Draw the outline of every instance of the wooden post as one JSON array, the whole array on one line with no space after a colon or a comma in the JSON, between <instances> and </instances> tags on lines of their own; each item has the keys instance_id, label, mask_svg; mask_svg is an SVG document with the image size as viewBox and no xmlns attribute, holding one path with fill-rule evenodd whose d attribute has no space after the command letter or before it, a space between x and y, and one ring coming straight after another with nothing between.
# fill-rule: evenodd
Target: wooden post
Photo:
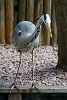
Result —
<instances>
[{"instance_id":1,"label":"wooden post","mask_svg":"<svg viewBox=\"0 0 67 100\"><path fill-rule=\"evenodd\" d=\"M5 0L0 0L0 43L5 43Z\"/></svg>"},{"instance_id":2,"label":"wooden post","mask_svg":"<svg viewBox=\"0 0 67 100\"><path fill-rule=\"evenodd\" d=\"M34 0L27 0L26 7L26 20L31 21L32 23L34 16Z\"/></svg>"},{"instance_id":3,"label":"wooden post","mask_svg":"<svg viewBox=\"0 0 67 100\"><path fill-rule=\"evenodd\" d=\"M34 21L40 16L43 14L43 0L35 0L34 5ZM39 42L40 46L42 42L42 33L41 35L42 31L43 30L41 30L39 38ZM37 23L36 21L35 24Z\"/></svg>"},{"instance_id":4,"label":"wooden post","mask_svg":"<svg viewBox=\"0 0 67 100\"><path fill-rule=\"evenodd\" d=\"M8 100L22 100L22 95L18 93L19 94L8 94Z\"/></svg>"},{"instance_id":5,"label":"wooden post","mask_svg":"<svg viewBox=\"0 0 67 100\"><path fill-rule=\"evenodd\" d=\"M23 21L25 20L25 16L26 8L26 0L19 0L19 7L18 18L18 22Z\"/></svg>"},{"instance_id":6,"label":"wooden post","mask_svg":"<svg viewBox=\"0 0 67 100\"><path fill-rule=\"evenodd\" d=\"M34 5L34 20L36 20L40 15L40 0L35 0Z\"/></svg>"},{"instance_id":7,"label":"wooden post","mask_svg":"<svg viewBox=\"0 0 67 100\"><path fill-rule=\"evenodd\" d=\"M13 13L14 8L13 5L14 4L13 1L15 0L5 0L6 4L6 33L5 37L6 43L11 43L12 41L13 29L13 18L14 20L13 16L14 18Z\"/></svg>"},{"instance_id":8,"label":"wooden post","mask_svg":"<svg viewBox=\"0 0 67 100\"><path fill-rule=\"evenodd\" d=\"M51 0L43 0L43 13L46 14L46 13L50 15L51 17ZM44 45L50 45L50 37L49 33L46 28L44 24L43 25L43 30L42 28L43 32L43 37Z\"/></svg>"},{"instance_id":9,"label":"wooden post","mask_svg":"<svg viewBox=\"0 0 67 100\"><path fill-rule=\"evenodd\" d=\"M57 45L57 27L56 23L55 10L54 5L54 1L52 0L52 1L51 14L51 26L52 34L51 45Z\"/></svg>"},{"instance_id":10,"label":"wooden post","mask_svg":"<svg viewBox=\"0 0 67 100\"><path fill-rule=\"evenodd\" d=\"M40 15L40 0L35 0L34 5L34 22ZM39 44L42 44L40 42L41 38L39 35ZM35 23L37 23L36 21Z\"/></svg>"},{"instance_id":11,"label":"wooden post","mask_svg":"<svg viewBox=\"0 0 67 100\"><path fill-rule=\"evenodd\" d=\"M40 16L43 14L43 0L34 0L34 21Z\"/></svg>"},{"instance_id":12,"label":"wooden post","mask_svg":"<svg viewBox=\"0 0 67 100\"><path fill-rule=\"evenodd\" d=\"M43 15L43 0L40 0L40 16ZM42 28L41 26L41 31L39 39L40 46L41 45L43 44L43 37L42 32Z\"/></svg>"},{"instance_id":13,"label":"wooden post","mask_svg":"<svg viewBox=\"0 0 67 100\"><path fill-rule=\"evenodd\" d=\"M14 0L14 26L18 25L17 24L18 18L18 0Z\"/></svg>"}]
</instances>

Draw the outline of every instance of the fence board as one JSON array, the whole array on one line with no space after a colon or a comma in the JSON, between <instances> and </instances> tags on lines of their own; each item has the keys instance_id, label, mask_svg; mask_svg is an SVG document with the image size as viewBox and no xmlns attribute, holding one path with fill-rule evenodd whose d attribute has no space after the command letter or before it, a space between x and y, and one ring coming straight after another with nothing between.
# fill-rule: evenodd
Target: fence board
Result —
<instances>
[{"instance_id":1,"label":"fence board","mask_svg":"<svg viewBox=\"0 0 67 100\"><path fill-rule=\"evenodd\" d=\"M5 43L5 0L0 0L0 43Z\"/></svg>"},{"instance_id":2,"label":"fence board","mask_svg":"<svg viewBox=\"0 0 67 100\"><path fill-rule=\"evenodd\" d=\"M26 9L26 0L19 0L19 7L18 18L18 22L23 21L21 20L25 20L26 13L25 15Z\"/></svg>"},{"instance_id":3,"label":"fence board","mask_svg":"<svg viewBox=\"0 0 67 100\"><path fill-rule=\"evenodd\" d=\"M34 21L40 16L43 14L43 0L34 0ZM42 40L43 42L42 35L42 26L41 29L39 39L39 43L41 46ZM35 24L37 23L36 21Z\"/></svg>"},{"instance_id":4,"label":"fence board","mask_svg":"<svg viewBox=\"0 0 67 100\"><path fill-rule=\"evenodd\" d=\"M50 3L51 5L51 0L47 0L47 3L46 0L43 0L43 12L44 14L47 13L50 15L51 15L51 11L50 8L51 10L51 6ZM49 33L44 24L43 25L43 40L45 45L50 45L50 37Z\"/></svg>"},{"instance_id":5,"label":"fence board","mask_svg":"<svg viewBox=\"0 0 67 100\"><path fill-rule=\"evenodd\" d=\"M13 19L14 15L13 17L13 9L14 11L13 7L14 9L13 4L14 4L13 1L15 0L5 0L6 2L6 20L5 18L6 22L6 32L5 39L6 43L11 43L12 41L13 29L13 23L14 25L13 21L14 17Z\"/></svg>"},{"instance_id":6,"label":"fence board","mask_svg":"<svg viewBox=\"0 0 67 100\"><path fill-rule=\"evenodd\" d=\"M34 20L36 20L40 15L40 0L35 0L34 5Z\"/></svg>"},{"instance_id":7,"label":"fence board","mask_svg":"<svg viewBox=\"0 0 67 100\"><path fill-rule=\"evenodd\" d=\"M26 3L27 1L26 6L26 20L31 21L32 23L34 16L34 0L27 0Z\"/></svg>"},{"instance_id":8,"label":"fence board","mask_svg":"<svg viewBox=\"0 0 67 100\"><path fill-rule=\"evenodd\" d=\"M14 25L15 27L18 21L18 0L14 0Z\"/></svg>"},{"instance_id":9,"label":"fence board","mask_svg":"<svg viewBox=\"0 0 67 100\"><path fill-rule=\"evenodd\" d=\"M40 16L43 15L43 0L40 0ZM42 34L42 28L41 26L41 31L39 41L40 45L43 44L43 34L42 36L43 32Z\"/></svg>"},{"instance_id":10,"label":"fence board","mask_svg":"<svg viewBox=\"0 0 67 100\"><path fill-rule=\"evenodd\" d=\"M56 21L55 12L54 5L54 1L52 1L51 14L51 26L52 34L51 45L57 45L57 28Z\"/></svg>"}]
</instances>

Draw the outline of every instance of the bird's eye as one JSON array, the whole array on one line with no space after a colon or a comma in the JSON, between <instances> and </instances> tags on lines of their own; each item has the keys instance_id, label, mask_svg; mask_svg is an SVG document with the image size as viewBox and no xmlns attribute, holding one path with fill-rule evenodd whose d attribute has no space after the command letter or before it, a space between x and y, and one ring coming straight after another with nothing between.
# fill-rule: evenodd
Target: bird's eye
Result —
<instances>
[{"instance_id":1,"label":"bird's eye","mask_svg":"<svg viewBox=\"0 0 67 100\"><path fill-rule=\"evenodd\" d=\"M19 32L19 37L21 34L21 32Z\"/></svg>"}]
</instances>

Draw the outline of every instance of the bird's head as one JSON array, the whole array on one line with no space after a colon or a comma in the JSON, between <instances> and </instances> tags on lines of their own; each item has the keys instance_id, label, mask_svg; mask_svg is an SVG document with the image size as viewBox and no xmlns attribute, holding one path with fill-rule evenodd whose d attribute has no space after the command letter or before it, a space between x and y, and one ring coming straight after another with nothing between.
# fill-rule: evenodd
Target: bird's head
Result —
<instances>
[{"instance_id":1,"label":"bird's head","mask_svg":"<svg viewBox=\"0 0 67 100\"><path fill-rule=\"evenodd\" d=\"M51 39L52 38L52 34L50 24L51 24L51 20L49 15L47 14L45 14L41 16L37 18L38 19L33 22L37 21L39 25L40 22L40 24L43 23L47 26L46 27L50 34Z\"/></svg>"},{"instance_id":2,"label":"bird's head","mask_svg":"<svg viewBox=\"0 0 67 100\"><path fill-rule=\"evenodd\" d=\"M51 39L52 37L51 26L50 27L51 21L50 16L48 14L44 14L42 17L42 19L44 23L46 26L46 27L50 34Z\"/></svg>"}]
</instances>

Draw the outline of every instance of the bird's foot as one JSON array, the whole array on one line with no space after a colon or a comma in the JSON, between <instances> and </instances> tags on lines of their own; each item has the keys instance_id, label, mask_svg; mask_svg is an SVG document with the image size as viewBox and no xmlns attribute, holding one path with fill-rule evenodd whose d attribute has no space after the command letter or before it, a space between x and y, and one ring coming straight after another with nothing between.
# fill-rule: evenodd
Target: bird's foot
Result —
<instances>
[{"instance_id":1,"label":"bird's foot","mask_svg":"<svg viewBox=\"0 0 67 100\"><path fill-rule=\"evenodd\" d=\"M11 83L13 84L9 87L12 89L16 88L17 90L18 88L15 83Z\"/></svg>"},{"instance_id":2,"label":"bird's foot","mask_svg":"<svg viewBox=\"0 0 67 100\"><path fill-rule=\"evenodd\" d=\"M31 63L29 64L34 65L34 62L32 61L29 62Z\"/></svg>"},{"instance_id":3,"label":"bird's foot","mask_svg":"<svg viewBox=\"0 0 67 100\"><path fill-rule=\"evenodd\" d=\"M13 89L15 89L19 90L19 89L16 85L16 83L12 83L12 85L10 87L10 94L12 90Z\"/></svg>"},{"instance_id":4,"label":"bird's foot","mask_svg":"<svg viewBox=\"0 0 67 100\"><path fill-rule=\"evenodd\" d=\"M33 90L33 89L39 92L40 94L40 90L33 84L35 83L32 83L31 88L26 90L27 93L27 91L31 93Z\"/></svg>"}]
</instances>

